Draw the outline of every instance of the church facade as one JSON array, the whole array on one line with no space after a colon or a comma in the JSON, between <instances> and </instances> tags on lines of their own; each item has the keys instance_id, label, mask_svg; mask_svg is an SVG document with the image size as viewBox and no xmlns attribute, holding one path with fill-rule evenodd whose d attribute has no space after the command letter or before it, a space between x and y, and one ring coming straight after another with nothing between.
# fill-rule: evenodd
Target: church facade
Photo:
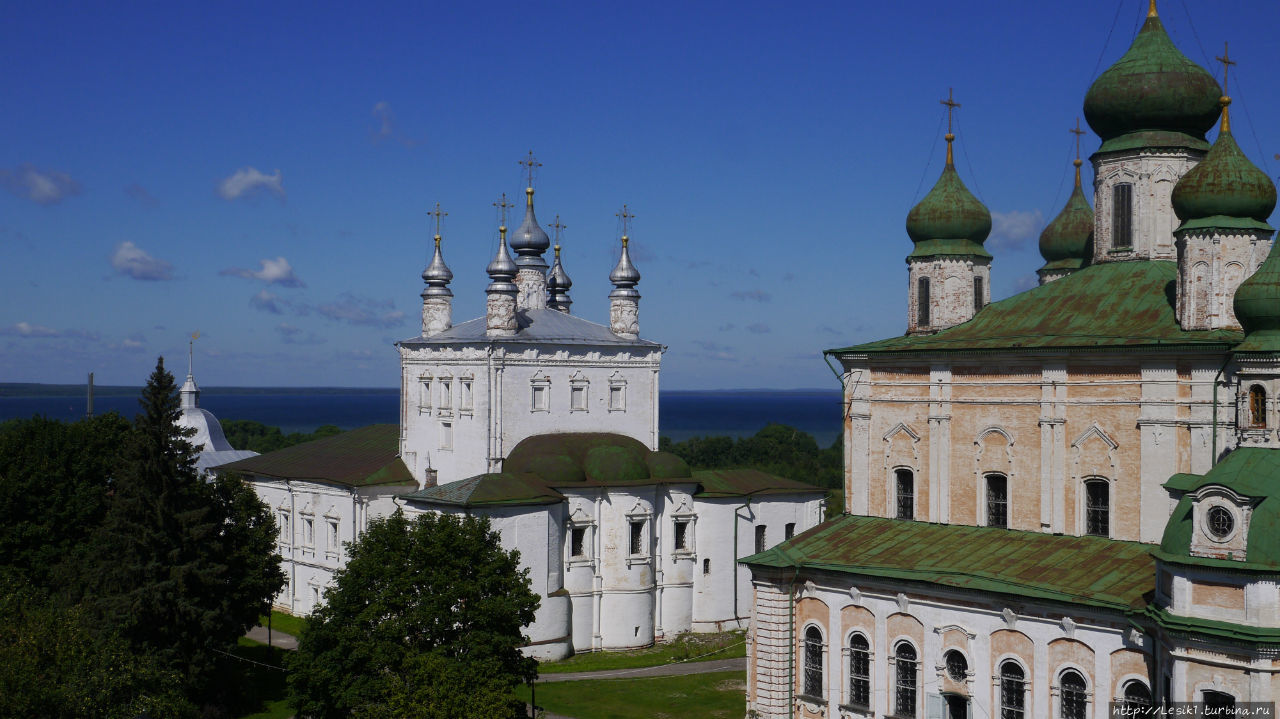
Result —
<instances>
[{"instance_id":1,"label":"church facade","mask_svg":"<svg viewBox=\"0 0 1280 719\"><path fill-rule=\"evenodd\" d=\"M400 424L375 425L228 465L243 474L276 514L281 533L278 549L289 579L276 605L302 615L315 610L346 558L346 544L360 536L371 519L397 511L488 516L506 549L516 549L542 604L527 632L529 654L554 660L574 652L642 647L690 631L710 631L745 626L751 599L749 572L736 561L820 523L826 490L752 470L694 471L677 456L658 451L659 369L665 347L639 336L639 273L630 259L625 223L617 265L610 274L609 325L590 322L571 313L570 282L557 245L551 266L543 259L552 242L535 217L533 182L529 184L523 221L510 238L503 220L496 255L487 268L486 315L457 325L452 322L452 272L444 261L438 224L433 258L423 274L422 334L397 343L401 361Z\"/></svg>"},{"instance_id":2,"label":"church facade","mask_svg":"<svg viewBox=\"0 0 1280 719\"><path fill-rule=\"evenodd\" d=\"M991 215L965 188L951 161L951 132L942 178L906 219L910 240L907 332L903 336L828 351L843 367L846 515L748 560L754 587L747 707L759 717L1107 717L1111 704L1138 707L1167 702L1201 702L1217 707L1280 697L1280 563L1271 554L1280 452L1275 399L1280 370L1280 258L1272 254L1274 184L1241 153L1230 132L1228 98L1210 74L1184 57L1168 38L1153 5L1129 52L1095 81L1084 101L1085 117L1103 142L1092 158L1094 205L1082 193L1078 158L1074 193L1041 237L1040 287L988 304L992 255L984 249ZM1219 135L1211 147L1204 137L1220 117Z\"/></svg>"}]
</instances>

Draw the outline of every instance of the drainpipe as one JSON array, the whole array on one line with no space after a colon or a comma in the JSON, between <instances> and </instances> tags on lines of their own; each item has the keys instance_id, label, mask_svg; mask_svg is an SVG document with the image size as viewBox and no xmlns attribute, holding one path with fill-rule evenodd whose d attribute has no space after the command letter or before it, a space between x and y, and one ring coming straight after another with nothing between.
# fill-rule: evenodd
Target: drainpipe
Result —
<instances>
[{"instance_id":1,"label":"drainpipe","mask_svg":"<svg viewBox=\"0 0 1280 719\"><path fill-rule=\"evenodd\" d=\"M733 513L734 521L733 568L733 599L734 603L733 608L735 628L740 626L738 578L739 543L738 539L739 535L738 524L739 526L739 510L749 507L753 497L748 496L745 503L735 508Z\"/></svg>"},{"instance_id":2,"label":"drainpipe","mask_svg":"<svg viewBox=\"0 0 1280 719\"><path fill-rule=\"evenodd\" d=\"M1232 357L1232 353L1228 352L1220 369L1215 377L1213 385L1212 428L1212 444L1211 467L1216 465L1218 458L1217 446L1218 440L1217 430L1218 406L1218 388L1219 382L1223 376L1226 368Z\"/></svg>"},{"instance_id":3,"label":"drainpipe","mask_svg":"<svg viewBox=\"0 0 1280 719\"><path fill-rule=\"evenodd\" d=\"M797 564L789 585L789 615L788 630L789 644L787 652L788 658L788 695L787 714L789 718L794 717L794 697L795 679L794 664L796 648L794 629L795 629L795 582L800 568Z\"/></svg>"}]
</instances>

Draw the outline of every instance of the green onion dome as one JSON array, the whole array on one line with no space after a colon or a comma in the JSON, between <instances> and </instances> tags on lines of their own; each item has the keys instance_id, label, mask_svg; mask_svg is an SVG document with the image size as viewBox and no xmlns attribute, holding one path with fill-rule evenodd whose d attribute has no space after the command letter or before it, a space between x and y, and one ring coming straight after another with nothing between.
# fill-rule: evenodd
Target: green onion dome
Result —
<instances>
[{"instance_id":1,"label":"green onion dome","mask_svg":"<svg viewBox=\"0 0 1280 719\"><path fill-rule=\"evenodd\" d=\"M1087 122L1103 140L1100 152L1158 146L1208 148L1203 136L1214 124L1218 115L1218 99L1222 94L1220 86L1208 72L1185 57L1172 42L1163 27L1152 2L1151 11L1129 50L1113 65L1096 79L1085 96L1084 111Z\"/></svg>"},{"instance_id":2,"label":"green onion dome","mask_svg":"<svg viewBox=\"0 0 1280 719\"><path fill-rule=\"evenodd\" d=\"M915 247L910 257L942 255L967 255L991 258L982 245L991 231L992 223L990 212L964 185L954 167L951 143L955 136L949 133L946 137L947 144L947 160L941 176L933 188L907 215L906 230Z\"/></svg>"},{"instance_id":3,"label":"green onion dome","mask_svg":"<svg viewBox=\"0 0 1280 719\"><path fill-rule=\"evenodd\" d=\"M1266 221L1276 206L1277 194L1275 184L1243 154L1231 133L1228 108L1231 99L1223 97L1222 126L1218 137L1204 159L1179 180L1172 193L1172 207L1182 223L1179 230L1209 227L1272 230Z\"/></svg>"},{"instance_id":4,"label":"green onion dome","mask_svg":"<svg viewBox=\"0 0 1280 719\"><path fill-rule=\"evenodd\" d=\"M1262 350L1275 351L1280 349L1280 258L1277 254L1277 247L1273 245L1271 252L1256 272L1242 283L1236 290L1233 303L1234 312L1246 334L1245 342L1237 347L1237 351Z\"/></svg>"},{"instance_id":5,"label":"green onion dome","mask_svg":"<svg viewBox=\"0 0 1280 719\"><path fill-rule=\"evenodd\" d=\"M1062 210L1040 235L1039 244L1040 253L1047 263L1041 270L1068 269L1078 269L1086 264L1091 257L1094 222L1094 212L1082 190L1080 175L1080 159L1075 161L1075 187Z\"/></svg>"}]
</instances>

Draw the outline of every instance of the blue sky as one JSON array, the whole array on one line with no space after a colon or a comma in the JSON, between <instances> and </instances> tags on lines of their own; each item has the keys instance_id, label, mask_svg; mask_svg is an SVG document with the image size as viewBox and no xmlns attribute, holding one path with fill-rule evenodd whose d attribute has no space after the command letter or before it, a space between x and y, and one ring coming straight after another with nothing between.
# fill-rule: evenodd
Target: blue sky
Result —
<instances>
[{"instance_id":1,"label":"blue sky","mask_svg":"<svg viewBox=\"0 0 1280 719\"><path fill-rule=\"evenodd\" d=\"M395 340L417 335L432 205L443 204L445 257L454 273L455 321L480 315L497 228L491 203L504 191L519 205L523 186L518 160L531 148L541 161L536 207L544 227L560 214L575 314L605 323L621 203L633 209L633 258L642 274L641 334L667 345L663 383L669 389L836 387L820 349L899 334L905 328L905 214L938 177L943 156L941 98L956 88L958 171L995 215L993 295L1000 299L1032 285L1040 261L1035 240L1070 191L1071 128L1090 82L1126 50L1146 11L1146 0L1065 3L924 1L913 3L552 3L366 4L8 3L0 14L0 285L0 381L74 383L93 370L101 383L141 384L160 353L180 364L189 334L198 329L197 373L202 385L396 386ZM1234 131L1245 152L1273 177L1280 171L1280 83L1268 73L1280 51L1280 2L1164 0L1160 14L1179 49L1219 77L1222 42L1231 41ZM1099 144L1087 134L1085 156Z\"/></svg>"}]
</instances>

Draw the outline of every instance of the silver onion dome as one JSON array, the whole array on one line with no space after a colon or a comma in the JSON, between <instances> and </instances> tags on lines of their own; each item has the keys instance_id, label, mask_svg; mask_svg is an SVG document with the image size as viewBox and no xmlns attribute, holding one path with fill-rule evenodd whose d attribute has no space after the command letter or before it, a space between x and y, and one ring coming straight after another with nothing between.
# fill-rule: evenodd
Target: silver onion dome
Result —
<instances>
[{"instance_id":1,"label":"silver onion dome","mask_svg":"<svg viewBox=\"0 0 1280 719\"><path fill-rule=\"evenodd\" d=\"M435 296L453 296L447 285L453 280L453 274L443 260L441 248L441 236L437 234L434 238L435 246L433 259L421 275L428 287L422 293L422 297Z\"/></svg>"},{"instance_id":2,"label":"silver onion dome","mask_svg":"<svg viewBox=\"0 0 1280 719\"><path fill-rule=\"evenodd\" d=\"M511 248L517 255L516 263L521 267L546 268L546 263L542 256L545 251L552 245L549 237L536 220L533 199L534 191L532 187L527 187L525 191L527 199L526 204L526 213L522 223L515 231L511 240Z\"/></svg>"},{"instance_id":3,"label":"silver onion dome","mask_svg":"<svg viewBox=\"0 0 1280 719\"><path fill-rule=\"evenodd\" d=\"M639 293L634 288L641 278L640 274L631 261L628 248L629 238L624 234L621 239L622 246L619 261L609 276L610 281L616 288L610 293L610 297L639 297Z\"/></svg>"},{"instance_id":4,"label":"silver onion dome","mask_svg":"<svg viewBox=\"0 0 1280 719\"><path fill-rule=\"evenodd\" d=\"M552 304L568 305L572 303L567 292L572 286L572 282L565 271L561 261L560 245L556 244L554 250L555 254L553 265L548 275L547 286Z\"/></svg>"},{"instance_id":5,"label":"silver onion dome","mask_svg":"<svg viewBox=\"0 0 1280 719\"><path fill-rule=\"evenodd\" d=\"M515 278L518 270L517 266L508 253L506 243L506 227L501 227L500 232L500 240L496 257L489 263L486 270L492 281L486 290L490 292L518 292L517 286L511 281Z\"/></svg>"}]
</instances>

